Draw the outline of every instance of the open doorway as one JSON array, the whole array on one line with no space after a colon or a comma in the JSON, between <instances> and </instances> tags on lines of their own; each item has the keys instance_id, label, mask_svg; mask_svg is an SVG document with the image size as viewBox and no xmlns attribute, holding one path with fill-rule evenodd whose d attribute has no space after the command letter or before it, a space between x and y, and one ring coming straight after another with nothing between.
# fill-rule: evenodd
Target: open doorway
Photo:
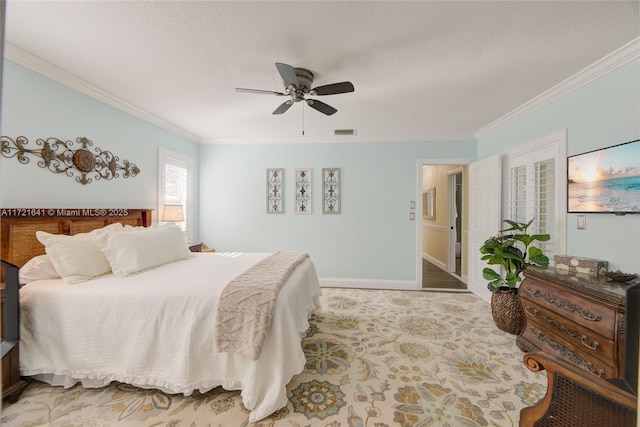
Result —
<instances>
[{"instance_id":1,"label":"open doorway","mask_svg":"<svg viewBox=\"0 0 640 427\"><path fill-rule=\"evenodd\" d=\"M449 233L449 247L447 265L447 271L460 279L462 278L462 235L463 231L462 222L463 196L463 168L459 167L448 172Z\"/></svg>"},{"instance_id":2,"label":"open doorway","mask_svg":"<svg viewBox=\"0 0 640 427\"><path fill-rule=\"evenodd\" d=\"M465 247L466 214L465 199L465 174L466 164L434 164L424 163L420 170L421 198L422 204L419 233L421 259L419 261L421 268L422 289L461 291L467 291L465 279L466 266L464 253Z\"/></svg>"}]
</instances>

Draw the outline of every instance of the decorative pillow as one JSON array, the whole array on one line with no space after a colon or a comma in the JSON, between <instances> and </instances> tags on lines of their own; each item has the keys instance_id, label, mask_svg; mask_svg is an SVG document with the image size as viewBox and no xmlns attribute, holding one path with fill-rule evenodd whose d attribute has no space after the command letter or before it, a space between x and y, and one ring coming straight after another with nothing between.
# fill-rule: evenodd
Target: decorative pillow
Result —
<instances>
[{"instance_id":1,"label":"decorative pillow","mask_svg":"<svg viewBox=\"0 0 640 427\"><path fill-rule=\"evenodd\" d=\"M52 234L42 231L36 231L36 238L45 246L45 250L55 270L64 281L69 284L79 283L110 272L111 269L109 263L96 243L97 236L110 234L110 232L121 230L123 226L119 223L115 223L100 229L94 230L88 233L81 233L73 236Z\"/></svg>"},{"instance_id":2,"label":"decorative pillow","mask_svg":"<svg viewBox=\"0 0 640 427\"><path fill-rule=\"evenodd\" d=\"M108 260L114 275L119 276L127 276L165 264L187 258L191 255L186 243L186 238L182 230L176 225L139 229L135 229L120 233L108 233L97 237L97 243Z\"/></svg>"},{"instance_id":3,"label":"decorative pillow","mask_svg":"<svg viewBox=\"0 0 640 427\"><path fill-rule=\"evenodd\" d=\"M51 262L48 255L45 254L32 258L19 269L19 280L20 286L30 282L38 280L59 279L60 275L56 271Z\"/></svg>"}]
</instances>

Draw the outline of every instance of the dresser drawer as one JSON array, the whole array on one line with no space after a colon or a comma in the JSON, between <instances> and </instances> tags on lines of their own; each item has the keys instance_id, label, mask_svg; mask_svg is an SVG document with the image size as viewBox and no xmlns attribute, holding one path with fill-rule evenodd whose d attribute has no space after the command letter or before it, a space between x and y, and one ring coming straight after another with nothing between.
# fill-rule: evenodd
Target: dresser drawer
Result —
<instances>
[{"instance_id":1,"label":"dresser drawer","mask_svg":"<svg viewBox=\"0 0 640 427\"><path fill-rule=\"evenodd\" d=\"M526 299L522 299L523 308L527 317L527 325L534 325L537 329L546 330L545 335L553 339L558 344L563 346L576 353L584 355L585 358L596 358L607 364L616 359L616 346L614 342L606 337L599 335L593 330L588 329L583 325L577 324L566 318L558 315L557 312L548 310L546 307L540 306Z\"/></svg>"},{"instance_id":2,"label":"dresser drawer","mask_svg":"<svg viewBox=\"0 0 640 427\"><path fill-rule=\"evenodd\" d=\"M564 289L530 280L525 280L519 292L521 299L530 301L552 313L557 313L560 317L564 317L580 325L584 328L593 330L597 334L613 341L616 329L616 311L606 306L599 304L588 299L583 296L578 296ZM524 307L525 301L521 301Z\"/></svg>"},{"instance_id":3,"label":"dresser drawer","mask_svg":"<svg viewBox=\"0 0 640 427\"><path fill-rule=\"evenodd\" d=\"M579 354L571 350L565 346L553 335L536 323L528 321L521 337L534 344L538 350L551 354L566 360L578 366L595 375L605 378L616 378L620 375L616 368L609 365L598 359L583 352Z\"/></svg>"}]
</instances>

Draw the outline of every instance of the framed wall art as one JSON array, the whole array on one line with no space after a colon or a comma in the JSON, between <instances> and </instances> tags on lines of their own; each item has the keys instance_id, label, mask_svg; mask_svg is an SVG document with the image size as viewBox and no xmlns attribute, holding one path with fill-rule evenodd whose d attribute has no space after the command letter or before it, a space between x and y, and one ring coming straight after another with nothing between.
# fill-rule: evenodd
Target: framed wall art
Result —
<instances>
[{"instance_id":1,"label":"framed wall art","mask_svg":"<svg viewBox=\"0 0 640 427\"><path fill-rule=\"evenodd\" d=\"M284 213L284 196L283 192L284 186L284 169L280 168L274 168L272 169L267 169L266 174L266 188L267 192L266 197L266 212L269 214L277 214Z\"/></svg>"},{"instance_id":2,"label":"framed wall art","mask_svg":"<svg viewBox=\"0 0 640 427\"><path fill-rule=\"evenodd\" d=\"M428 189L423 192L423 219L436 220L435 202L436 204L436 189L437 188L433 187Z\"/></svg>"},{"instance_id":3,"label":"framed wall art","mask_svg":"<svg viewBox=\"0 0 640 427\"><path fill-rule=\"evenodd\" d=\"M323 168L322 171L323 193L323 214L340 214L341 210L341 173L340 168Z\"/></svg>"},{"instance_id":4,"label":"framed wall art","mask_svg":"<svg viewBox=\"0 0 640 427\"><path fill-rule=\"evenodd\" d=\"M297 168L295 171L295 187L294 214L312 214L312 168Z\"/></svg>"}]
</instances>

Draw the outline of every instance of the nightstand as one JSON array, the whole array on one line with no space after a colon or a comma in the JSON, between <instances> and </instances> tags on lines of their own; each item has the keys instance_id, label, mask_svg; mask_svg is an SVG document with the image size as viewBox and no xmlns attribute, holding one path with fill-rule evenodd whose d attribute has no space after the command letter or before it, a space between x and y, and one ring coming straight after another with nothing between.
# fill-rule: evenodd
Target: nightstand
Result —
<instances>
[{"instance_id":1,"label":"nightstand","mask_svg":"<svg viewBox=\"0 0 640 427\"><path fill-rule=\"evenodd\" d=\"M188 247L191 252L215 252L215 249L209 247L205 244L201 242L199 243L187 243Z\"/></svg>"},{"instance_id":2,"label":"nightstand","mask_svg":"<svg viewBox=\"0 0 640 427\"><path fill-rule=\"evenodd\" d=\"M0 312L3 316L2 325L0 329L0 333L2 340L1 346L2 362L2 399L12 403L16 402L29 382L23 380L20 376L19 365L19 342L11 337L7 337L5 342L5 323L9 313L5 312L5 283L0 283ZM6 302L9 303L9 298Z\"/></svg>"},{"instance_id":3,"label":"nightstand","mask_svg":"<svg viewBox=\"0 0 640 427\"><path fill-rule=\"evenodd\" d=\"M202 243L187 243L188 247L191 252L201 252L202 250Z\"/></svg>"}]
</instances>

